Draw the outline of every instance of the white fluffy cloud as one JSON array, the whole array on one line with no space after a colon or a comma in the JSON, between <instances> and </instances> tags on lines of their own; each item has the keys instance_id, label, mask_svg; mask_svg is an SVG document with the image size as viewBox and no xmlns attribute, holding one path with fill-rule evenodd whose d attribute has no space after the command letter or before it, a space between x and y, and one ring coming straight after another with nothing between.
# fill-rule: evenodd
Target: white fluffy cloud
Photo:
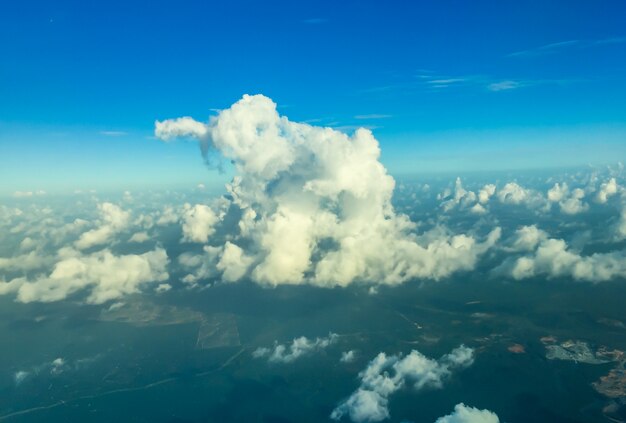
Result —
<instances>
[{"instance_id":1,"label":"white fluffy cloud","mask_svg":"<svg viewBox=\"0 0 626 423\"><path fill-rule=\"evenodd\" d=\"M353 350L348 350L350 351L343 352L341 356L340 361L343 363L350 363L354 361L356 357L356 352Z\"/></svg>"},{"instance_id":2,"label":"white fluffy cloud","mask_svg":"<svg viewBox=\"0 0 626 423\"><path fill-rule=\"evenodd\" d=\"M570 249L565 241L561 239L549 238L547 234L533 226L520 228L516 233L515 239L512 243L513 247L519 251L527 251L531 253L510 261L503 266L509 275L518 280L541 275L545 275L552 278L561 277L570 277L576 280L595 282L607 281L617 277L626 277L626 254L622 251L617 251L606 253L599 253L583 256Z\"/></svg>"},{"instance_id":3,"label":"white fluffy cloud","mask_svg":"<svg viewBox=\"0 0 626 423\"><path fill-rule=\"evenodd\" d=\"M475 192L467 190L463 187L461 179L457 177L453 191L448 188L438 196L438 199L444 200L441 204L442 209L446 212L448 212L456 208L461 209L467 209L471 212L477 214L483 214L487 212L486 206L491 196L495 193L496 187L492 184L487 184L480 189L478 195Z\"/></svg>"},{"instance_id":4,"label":"white fluffy cloud","mask_svg":"<svg viewBox=\"0 0 626 423\"><path fill-rule=\"evenodd\" d=\"M132 235L129 239L128 242L141 243L148 241L151 237L144 231L140 231L142 232L137 232Z\"/></svg>"},{"instance_id":5,"label":"white fluffy cloud","mask_svg":"<svg viewBox=\"0 0 626 423\"><path fill-rule=\"evenodd\" d=\"M435 423L499 423L500 420L496 414L488 410L480 410L476 408L467 406L462 403L455 405L454 412L446 416L438 418Z\"/></svg>"},{"instance_id":6,"label":"white fluffy cloud","mask_svg":"<svg viewBox=\"0 0 626 423\"><path fill-rule=\"evenodd\" d=\"M514 182L509 182L500 189L498 190L496 195L499 201L504 204L515 205L524 205L531 209L542 210L547 208L548 204L543 196L538 192L529 188L525 188Z\"/></svg>"},{"instance_id":7,"label":"white fluffy cloud","mask_svg":"<svg viewBox=\"0 0 626 423\"><path fill-rule=\"evenodd\" d=\"M176 119L172 119L161 122L156 122L155 127L155 135L166 142L178 137L192 137L201 138L207 135L207 129L205 125L189 117L183 117Z\"/></svg>"},{"instance_id":8,"label":"white fluffy cloud","mask_svg":"<svg viewBox=\"0 0 626 423\"><path fill-rule=\"evenodd\" d=\"M110 242L113 236L127 228L130 222L130 213L111 203L106 202L98 205L100 216L97 228L90 230L82 234L79 239L75 242L75 246L80 249L87 249L92 247Z\"/></svg>"},{"instance_id":9,"label":"white fluffy cloud","mask_svg":"<svg viewBox=\"0 0 626 423\"><path fill-rule=\"evenodd\" d=\"M580 213L588 210L589 206L581 200L586 196L584 190L577 188L571 191L566 183L555 183L553 187L547 192L547 197L550 202L558 203L560 208L561 212L571 215Z\"/></svg>"},{"instance_id":10,"label":"white fluffy cloud","mask_svg":"<svg viewBox=\"0 0 626 423\"><path fill-rule=\"evenodd\" d=\"M185 203L183 213L183 221L182 226L183 236L183 240L190 242L206 243L208 239L215 231L215 225L220 220L217 214L208 205L197 204L193 206Z\"/></svg>"},{"instance_id":11,"label":"white fluffy cloud","mask_svg":"<svg viewBox=\"0 0 626 423\"><path fill-rule=\"evenodd\" d=\"M514 182L508 182L502 189L498 191L498 198L500 202L507 204L521 204L528 201L532 196L531 192Z\"/></svg>"},{"instance_id":12,"label":"white fluffy cloud","mask_svg":"<svg viewBox=\"0 0 626 423\"><path fill-rule=\"evenodd\" d=\"M216 265L217 270L222 272L222 279L227 282L233 282L242 278L245 274L247 270L252 263L253 259L246 256L243 250L238 246L227 241Z\"/></svg>"},{"instance_id":13,"label":"white fluffy cloud","mask_svg":"<svg viewBox=\"0 0 626 423\"><path fill-rule=\"evenodd\" d=\"M455 181L455 185L453 191L446 190L439 198L446 200L440 204L444 211L449 211L458 206L467 207L477 201L477 195L472 191L465 190L462 184L461 178L457 177Z\"/></svg>"},{"instance_id":14,"label":"white fluffy cloud","mask_svg":"<svg viewBox=\"0 0 626 423\"><path fill-rule=\"evenodd\" d=\"M601 184L600 188L596 194L596 201L602 204L606 203L608 200L608 198L614 195L618 192L619 187L617 183L615 178L610 178L609 180Z\"/></svg>"},{"instance_id":15,"label":"white fluffy cloud","mask_svg":"<svg viewBox=\"0 0 626 423\"><path fill-rule=\"evenodd\" d=\"M165 206L163 210L159 213L158 218L155 223L160 226L164 226L178 222L179 217L175 209L171 206Z\"/></svg>"},{"instance_id":16,"label":"white fluffy cloud","mask_svg":"<svg viewBox=\"0 0 626 423\"><path fill-rule=\"evenodd\" d=\"M554 202L559 202L564 198L568 191L568 187L566 183L555 183L553 187L548 190L547 195L549 201Z\"/></svg>"},{"instance_id":17,"label":"white fluffy cloud","mask_svg":"<svg viewBox=\"0 0 626 423\"><path fill-rule=\"evenodd\" d=\"M64 248L58 251L58 260L48 276L43 275L31 280L25 277L16 278L8 282L0 282L0 295L4 294L15 293L17 300L24 303L33 302L50 302L64 299L76 292L87 290L89 294L86 299L87 303L100 304L130 294L139 292L142 286L154 282L161 282L168 279L167 267L168 261L166 251L160 248L141 254L133 254L116 256L106 249L87 255L83 255L78 251L71 248Z\"/></svg>"},{"instance_id":18,"label":"white fluffy cloud","mask_svg":"<svg viewBox=\"0 0 626 423\"><path fill-rule=\"evenodd\" d=\"M330 333L328 337L310 339L304 337L295 338L290 345L280 344L275 344L273 348L261 347L256 349L252 354L254 358L267 358L269 362L278 363L290 363L301 357L324 349L336 342L338 338L338 334Z\"/></svg>"},{"instance_id":19,"label":"white fluffy cloud","mask_svg":"<svg viewBox=\"0 0 626 423\"><path fill-rule=\"evenodd\" d=\"M340 420L345 416L354 422L376 422L384 420L390 417L388 406L389 397L407 384L411 384L415 390L429 388L441 388L445 380L451 376L453 370L468 367L473 363L473 350L462 345L438 360L431 359L414 350L405 357L395 356L387 356L384 352L377 355L359 375L361 382L359 388L349 397L338 405L331 415L331 419Z\"/></svg>"},{"instance_id":20,"label":"white fluffy cloud","mask_svg":"<svg viewBox=\"0 0 626 423\"><path fill-rule=\"evenodd\" d=\"M515 236L510 249L514 251L521 251L526 252L535 250L535 249L539 243L547 238L547 234L535 225L531 225L527 226L523 226L516 231Z\"/></svg>"},{"instance_id":21,"label":"white fluffy cloud","mask_svg":"<svg viewBox=\"0 0 626 423\"><path fill-rule=\"evenodd\" d=\"M54 259L50 256L42 255L37 251L31 251L31 252L12 257L4 258L0 257L0 270L5 271L27 271L39 269L50 265Z\"/></svg>"},{"instance_id":22,"label":"white fluffy cloud","mask_svg":"<svg viewBox=\"0 0 626 423\"><path fill-rule=\"evenodd\" d=\"M155 135L165 141L180 136L192 136L199 140L204 151L210 146L235 165L236 175L227 188L233 205L239 209L241 215L236 230L228 235L229 244L213 245L210 256L214 258L215 271L225 279L234 280L247 276L259 283L267 285L312 283L321 286L347 285L355 281L373 283L397 284L412 278L442 278L460 270L473 270L478 257L494 244L500 234L498 228L482 242L469 235L444 235L439 239L415 234L416 225L404 215L396 213L390 202L395 183L379 161L380 151L378 143L369 130L359 129L351 136L332 129L292 122L278 115L275 104L266 96L246 96L205 124L188 118L156 122ZM210 243L211 228L217 221L206 209L201 231L187 230L187 239Z\"/></svg>"},{"instance_id":23,"label":"white fluffy cloud","mask_svg":"<svg viewBox=\"0 0 626 423\"><path fill-rule=\"evenodd\" d=\"M482 188L480 189L478 194L479 202L482 204L486 204L489 200L495 193L497 187L493 184L487 184Z\"/></svg>"}]
</instances>

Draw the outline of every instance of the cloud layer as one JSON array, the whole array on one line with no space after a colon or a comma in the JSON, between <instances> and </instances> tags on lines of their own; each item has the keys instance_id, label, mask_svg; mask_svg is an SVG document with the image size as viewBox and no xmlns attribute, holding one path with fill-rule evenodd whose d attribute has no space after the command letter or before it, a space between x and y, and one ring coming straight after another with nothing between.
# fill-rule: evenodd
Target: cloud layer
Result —
<instances>
[{"instance_id":1,"label":"cloud layer","mask_svg":"<svg viewBox=\"0 0 626 423\"><path fill-rule=\"evenodd\" d=\"M519 280L542 275L551 278L564 277L593 282L607 281L619 277L626 278L626 253L622 251L616 251L605 253L597 253L589 255L582 255L571 249L565 241L561 239L550 238L547 233L533 225L521 227L516 232L511 243L513 251L527 252L523 255L515 259L510 259L501 266L512 277Z\"/></svg>"},{"instance_id":2,"label":"cloud layer","mask_svg":"<svg viewBox=\"0 0 626 423\"><path fill-rule=\"evenodd\" d=\"M14 292L18 301L26 303L35 301L44 302L56 301L67 298L71 294L85 290L89 292L86 301L93 304L100 304L130 294L139 292L142 285L153 282L166 281L169 276L167 270L168 259L165 250L160 248L141 254L132 254L116 256L106 249L91 254L85 255L74 249L67 247L58 251L58 260L55 264L51 273L47 275L41 275L35 278L20 277L4 283L0 283L0 295Z\"/></svg>"}]
</instances>

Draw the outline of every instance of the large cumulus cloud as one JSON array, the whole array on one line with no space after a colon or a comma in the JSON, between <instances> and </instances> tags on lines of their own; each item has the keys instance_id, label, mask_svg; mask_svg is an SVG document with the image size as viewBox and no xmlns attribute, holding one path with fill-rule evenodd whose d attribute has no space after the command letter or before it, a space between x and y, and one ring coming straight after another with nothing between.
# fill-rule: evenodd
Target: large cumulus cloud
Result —
<instances>
[{"instance_id":1,"label":"large cumulus cloud","mask_svg":"<svg viewBox=\"0 0 626 423\"><path fill-rule=\"evenodd\" d=\"M277 113L275 104L267 96L246 96L205 124L187 117L156 122L155 135L165 141L184 136L198 138L204 152L214 149L234 164L236 175L227 188L238 219L234 230L229 229L227 242L211 239L213 229L221 222L210 221L210 230L190 239L209 242L203 274L210 274L206 262L212 262L210 270L230 281L245 277L266 285L313 283L320 286L347 285L355 281L397 284L412 278L442 278L460 270L472 270L479 256L496 242L500 232L497 228L483 240L467 235L451 235L440 231L437 236L416 233L416 225L403 214L396 213L391 203L395 182L380 162L380 149L377 141L369 130L359 129L351 136L335 130L290 121Z\"/></svg>"}]
</instances>

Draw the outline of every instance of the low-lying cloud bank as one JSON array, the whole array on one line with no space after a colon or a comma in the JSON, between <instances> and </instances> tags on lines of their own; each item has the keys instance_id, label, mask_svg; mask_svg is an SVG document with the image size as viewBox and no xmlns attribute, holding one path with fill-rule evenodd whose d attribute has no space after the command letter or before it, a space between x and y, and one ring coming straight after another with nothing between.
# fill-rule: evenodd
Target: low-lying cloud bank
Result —
<instances>
[{"instance_id":1,"label":"low-lying cloud bank","mask_svg":"<svg viewBox=\"0 0 626 423\"><path fill-rule=\"evenodd\" d=\"M546 276L550 278L566 277L584 281L597 282L607 281L619 277L626 278L626 251L616 251L605 253L597 253L584 256L571 249L564 240L551 238L542 230L533 225L523 227L517 230L512 242L512 251L517 251L525 253L520 257L508 260L500 267L505 273L518 280L538 276Z\"/></svg>"},{"instance_id":2,"label":"low-lying cloud bank","mask_svg":"<svg viewBox=\"0 0 626 423\"><path fill-rule=\"evenodd\" d=\"M556 174L489 175L489 179L402 179L398 186L379 161L380 149L370 130L360 129L350 136L333 129L292 122L277 113L275 104L265 96L247 96L205 123L186 118L157 122L155 132L163 141L192 136L199 141L204 155L233 163L235 177L226 187L227 195L209 199L203 189L167 191L135 191L106 197L93 191L75 193L71 197L37 196L5 199L0 206L0 295L9 294L24 302L62 300L68 297L100 304L131 293L193 287L249 280L269 287L284 284L310 284L322 287L365 285L396 285L412 279L445 279L458 272L479 270L484 273L519 280L535 277L596 282L626 279L626 183L623 166L579 169Z\"/></svg>"},{"instance_id":3,"label":"low-lying cloud bank","mask_svg":"<svg viewBox=\"0 0 626 423\"><path fill-rule=\"evenodd\" d=\"M106 249L87 255L68 247L59 250L57 260L51 273L47 275L41 275L34 278L19 277L7 282L0 283L0 294L15 293L17 301L26 303L35 301L44 302L51 302L61 300L77 292L84 291L89 292L85 302L93 304L100 304L129 294L138 293L143 285L154 282L166 281L169 277L167 270L168 259L165 250L160 248L141 254L132 254L116 256Z\"/></svg>"},{"instance_id":4,"label":"low-lying cloud bank","mask_svg":"<svg viewBox=\"0 0 626 423\"><path fill-rule=\"evenodd\" d=\"M213 230L224 220L225 215L196 206L188 210L190 217L184 234L187 241L208 242L203 275L212 273L226 281L234 281L246 277L262 285L299 284L308 283L320 286L345 286L354 282L398 284L413 278L441 279L461 270L472 270L479 256L492 247L501 234L498 227L482 240L470 235L453 235L441 232L417 235L416 226L406 215L395 212L391 202L395 182L379 161L380 151L378 143L369 130L359 128L351 137L334 129L293 122L277 113L275 104L268 97L245 95L242 99L204 124L187 117L156 122L155 135L166 142L178 137L198 138L205 156L212 148L234 164L236 175L227 188L231 199L229 213L239 218L234 230L229 227L227 241L217 245L210 240Z\"/></svg>"}]
</instances>

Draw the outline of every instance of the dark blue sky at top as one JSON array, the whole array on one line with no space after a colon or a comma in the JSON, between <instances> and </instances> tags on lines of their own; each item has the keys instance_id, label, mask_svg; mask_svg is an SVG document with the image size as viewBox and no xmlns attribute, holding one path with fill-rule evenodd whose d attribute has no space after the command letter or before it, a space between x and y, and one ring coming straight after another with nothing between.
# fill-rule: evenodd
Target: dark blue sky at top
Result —
<instances>
[{"instance_id":1,"label":"dark blue sky at top","mask_svg":"<svg viewBox=\"0 0 626 423\"><path fill-rule=\"evenodd\" d=\"M263 93L278 103L280 112L293 119L350 131L361 125L372 127L383 148L383 159L392 171L420 170L420 158L431 157L443 170L480 167L467 165L495 145L531 152L510 166L531 167L537 146L549 145L546 155L553 155L570 141L591 150L618 148L609 155L594 157L598 160L621 159L625 153L626 140L626 1L448 1L216 2L22 1L3 2L0 22L0 150L8 176L19 179L26 162L45 167L47 154L85 172L130 153L138 163L124 167L128 179L141 170L149 173L165 148L174 166L190 147L165 147L149 138L154 120L187 115L206 120L211 108L226 108L245 93ZM581 164L572 159L540 161L542 165ZM498 152L505 162L506 150Z\"/></svg>"}]
</instances>

